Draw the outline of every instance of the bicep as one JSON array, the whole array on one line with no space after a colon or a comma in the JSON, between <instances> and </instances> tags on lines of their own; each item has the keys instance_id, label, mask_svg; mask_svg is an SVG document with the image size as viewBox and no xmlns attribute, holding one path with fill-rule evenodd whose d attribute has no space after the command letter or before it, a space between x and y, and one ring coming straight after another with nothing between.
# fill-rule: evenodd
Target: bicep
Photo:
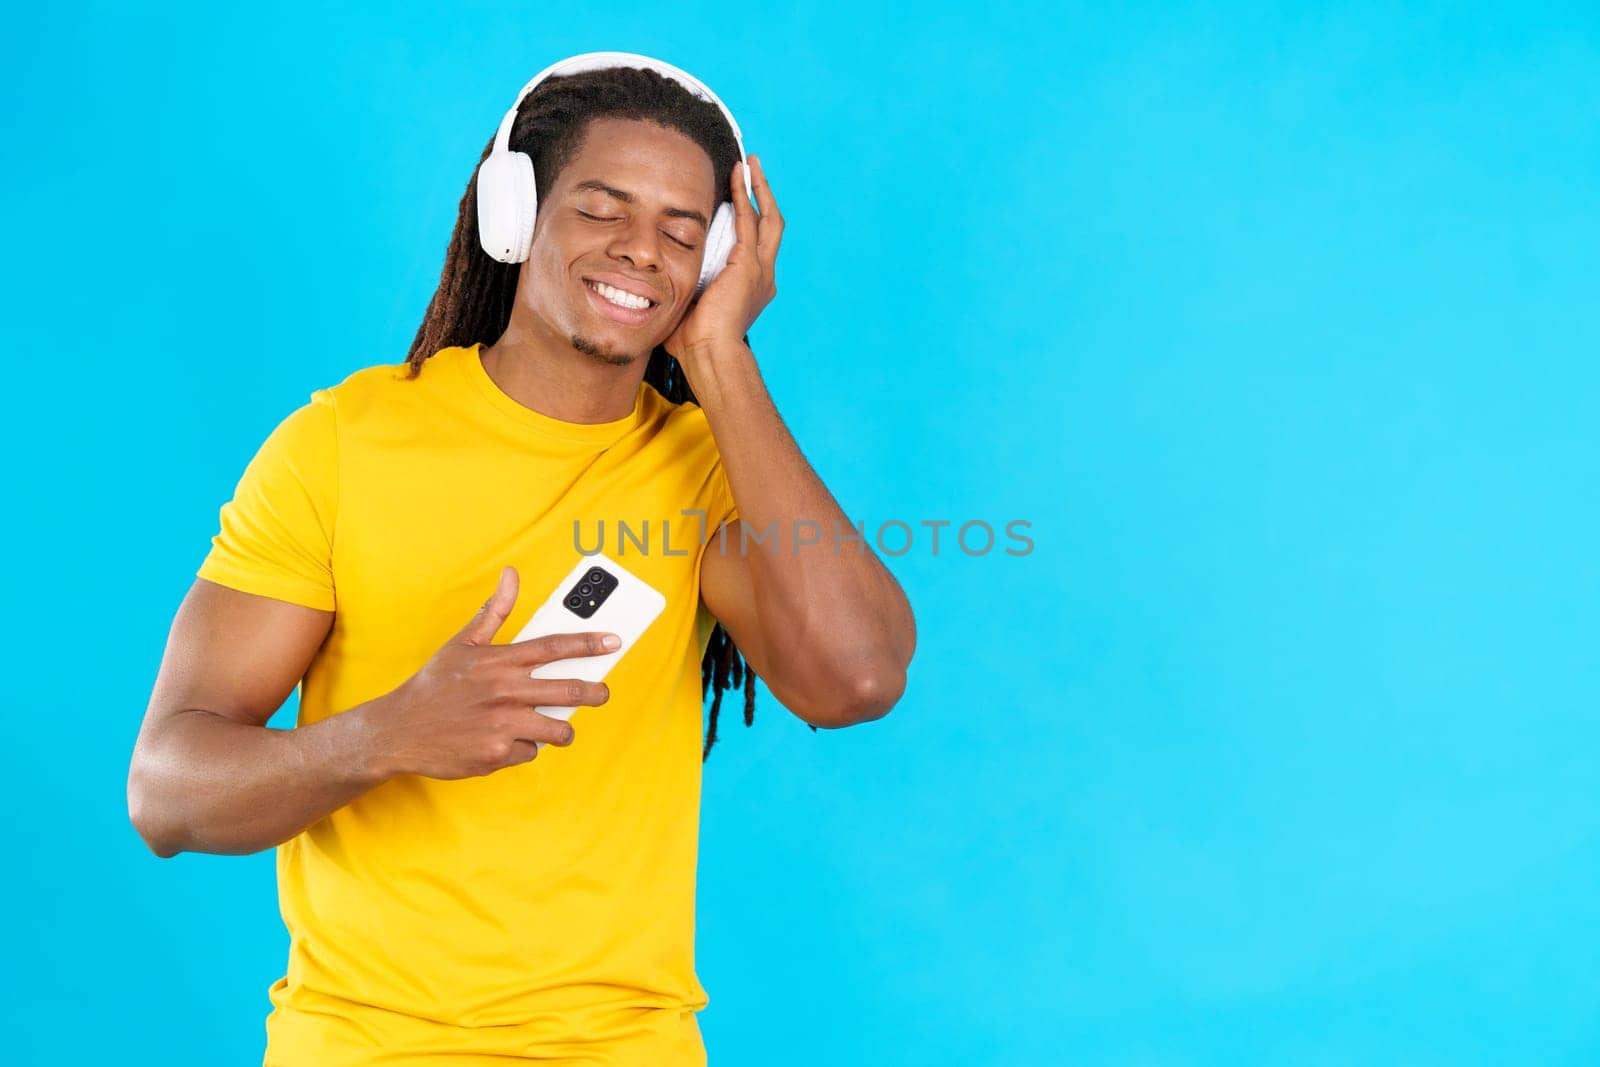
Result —
<instances>
[{"instance_id":1,"label":"bicep","mask_svg":"<svg viewBox=\"0 0 1600 1067\"><path fill-rule=\"evenodd\" d=\"M174 618L145 718L144 730L189 709L202 709L249 725L264 725L283 704L303 676L331 628L334 613L229 588L204 579L195 580Z\"/></svg>"}]
</instances>

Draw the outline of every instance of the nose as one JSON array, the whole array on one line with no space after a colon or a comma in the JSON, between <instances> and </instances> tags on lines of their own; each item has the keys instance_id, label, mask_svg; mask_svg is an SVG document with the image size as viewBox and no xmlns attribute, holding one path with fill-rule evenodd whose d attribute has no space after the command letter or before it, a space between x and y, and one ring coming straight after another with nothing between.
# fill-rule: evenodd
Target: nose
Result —
<instances>
[{"instance_id":1,"label":"nose","mask_svg":"<svg viewBox=\"0 0 1600 1067\"><path fill-rule=\"evenodd\" d=\"M639 270L658 270L661 265L661 251L656 228L651 220L635 214L628 218L627 223L615 232L607 251L613 258L626 261Z\"/></svg>"}]
</instances>

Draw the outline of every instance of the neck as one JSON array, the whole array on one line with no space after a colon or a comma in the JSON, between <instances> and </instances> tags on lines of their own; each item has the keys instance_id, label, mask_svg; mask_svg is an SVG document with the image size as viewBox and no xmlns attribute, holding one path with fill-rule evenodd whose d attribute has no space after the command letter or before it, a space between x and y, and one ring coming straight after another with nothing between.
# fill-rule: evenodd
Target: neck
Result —
<instances>
[{"instance_id":1,"label":"neck","mask_svg":"<svg viewBox=\"0 0 1600 1067\"><path fill-rule=\"evenodd\" d=\"M514 315L506 330L494 344L481 346L481 359L486 372L500 389L523 406L549 417L572 423L603 423L625 418L633 411L638 388L648 365L648 355L619 366L576 350L568 339L549 336L547 331L531 330Z\"/></svg>"}]
</instances>

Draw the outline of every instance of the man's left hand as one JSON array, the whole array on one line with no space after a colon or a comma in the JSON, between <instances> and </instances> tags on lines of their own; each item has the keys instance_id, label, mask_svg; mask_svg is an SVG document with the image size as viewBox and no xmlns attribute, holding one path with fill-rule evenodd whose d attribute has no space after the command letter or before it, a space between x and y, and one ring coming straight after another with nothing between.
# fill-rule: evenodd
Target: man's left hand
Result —
<instances>
[{"instance_id":1,"label":"man's left hand","mask_svg":"<svg viewBox=\"0 0 1600 1067\"><path fill-rule=\"evenodd\" d=\"M740 346L752 323L776 295L775 264L784 224L758 156L751 155L751 184L761 210L758 216L745 191L741 162L735 164L729 175L735 214L736 241L727 262L714 280L708 285L664 345L669 353L682 363L692 362L696 355L724 345Z\"/></svg>"}]
</instances>

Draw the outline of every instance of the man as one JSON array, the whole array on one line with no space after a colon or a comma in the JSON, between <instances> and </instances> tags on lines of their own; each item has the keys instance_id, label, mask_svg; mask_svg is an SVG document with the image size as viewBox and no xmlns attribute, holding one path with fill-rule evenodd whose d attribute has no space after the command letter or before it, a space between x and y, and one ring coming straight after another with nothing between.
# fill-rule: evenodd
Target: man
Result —
<instances>
[{"instance_id":1,"label":"man","mask_svg":"<svg viewBox=\"0 0 1600 1067\"><path fill-rule=\"evenodd\" d=\"M129 772L130 818L153 852L249 853L277 845L280 900L291 943L287 973L272 986L266 1065L557 1063L698 1064L706 1059L694 1014L709 1001L692 967L703 682L726 685L733 644L781 703L814 727L841 727L883 716L902 693L915 635L907 599L807 465L776 413L743 336L772 295L782 217L755 156L751 168L760 216L746 197L735 143L720 110L653 70L618 68L550 78L521 103L510 144L536 160L537 220L526 263L495 263L477 246L474 186L464 196L442 279L406 364L364 367L282 420L247 467L193 587L178 610ZM654 525L646 552L608 540L604 550L666 597L668 606L600 683L530 678L539 664L606 653L602 632L510 641L577 558L575 524L592 534L598 521ZM724 190L732 190L738 241L717 278L694 300L707 229ZM285 732L264 725L299 682L299 723ZM582 708L569 725L534 707ZM744 526L768 538L745 552Z\"/></svg>"}]
</instances>

